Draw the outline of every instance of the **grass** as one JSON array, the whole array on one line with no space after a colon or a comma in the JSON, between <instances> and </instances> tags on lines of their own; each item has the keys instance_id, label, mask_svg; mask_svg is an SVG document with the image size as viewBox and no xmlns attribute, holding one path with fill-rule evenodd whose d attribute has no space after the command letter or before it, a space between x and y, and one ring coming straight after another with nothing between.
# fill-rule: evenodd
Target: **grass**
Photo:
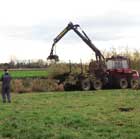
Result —
<instances>
[{"instance_id":1,"label":"grass","mask_svg":"<svg viewBox=\"0 0 140 139\"><path fill-rule=\"evenodd\" d=\"M41 93L17 94L12 94L12 104L0 104L0 139L139 139L140 137L140 92L135 90L102 90L104 91L76 92Z\"/></svg>"},{"instance_id":2,"label":"grass","mask_svg":"<svg viewBox=\"0 0 140 139\"><path fill-rule=\"evenodd\" d=\"M27 77L25 78L30 77L47 77L48 75L48 74L47 70L13 70L9 71L12 77L15 78L24 78ZM2 76L3 72L4 71L0 71L0 78Z\"/></svg>"}]
</instances>

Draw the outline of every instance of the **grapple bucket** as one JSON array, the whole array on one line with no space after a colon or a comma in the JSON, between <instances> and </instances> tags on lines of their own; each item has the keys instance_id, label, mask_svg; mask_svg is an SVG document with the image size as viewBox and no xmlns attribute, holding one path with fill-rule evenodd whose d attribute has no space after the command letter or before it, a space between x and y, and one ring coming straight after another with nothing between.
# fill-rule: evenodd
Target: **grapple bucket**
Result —
<instances>
[{"instance_id":1,"label":"grapple bucket","mask_svg":"<svg viewBox=\"0 0 140 139\"><path fill-rule=\"evenodd\" d=\"M48 56L47 60L53 60L57 62L58 60L59 62L59 57L56 55L52 55L52 54Z\"/></svg>"}]
</instances>

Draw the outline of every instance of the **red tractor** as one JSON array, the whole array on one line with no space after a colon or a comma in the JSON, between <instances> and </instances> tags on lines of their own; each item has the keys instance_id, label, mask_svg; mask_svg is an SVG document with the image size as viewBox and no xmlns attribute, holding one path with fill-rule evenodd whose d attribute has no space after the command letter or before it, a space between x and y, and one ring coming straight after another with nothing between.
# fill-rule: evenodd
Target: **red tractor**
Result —
<instances>
[{"instance_id":1,"label":"red tractor","mask_svg":"<svg viewBox=\"0 0 140 139\"><path fill-rule=\"evenodd\" d=\"M95 54L96 59L95 61L91 61L89 65L89 72L83 74L83 73L76 75L71 75L71 73L66 74L61 76L64 80L62 82L64 85L69 86L73 85L73 83L76 88L80 88L82 90L88 90L92 89L92 88L96 90L101 89L105 86L122 88L123 89L130 87L133 88L137 88L139 84L139 75L137 71L131 69L130 67L130 63L128 59L124 57L120 56L113 56L110 58L105 59L103 55L99 49L95 46L87 35L81 28L78 24L74 24L70 22L58 36L54 39L51 50L50 54L48 57L48 59L58 61L59 59L59 57L58 56L54 54L54 47L58 41L59 41L71 30L72 30L89 46ZM73 80L71 81L70 82L70 77L73 77Z\"/></svg>"},{"instance_id":2,"label":"red tractor","mask_svg":"<svg viewBox=\"0 0 140 139\"><path fill-rule=\"evenodd\" d=\"M121 88L124 89L129 87L130 88L138 88L139 82L139 74L136 70L132 70L130 67L130 60L128 58L121 56L112 56L111 58L107 58L106 61L108 75L109 81L109 85L115 87Z\"/></svg>"}]
</instances>

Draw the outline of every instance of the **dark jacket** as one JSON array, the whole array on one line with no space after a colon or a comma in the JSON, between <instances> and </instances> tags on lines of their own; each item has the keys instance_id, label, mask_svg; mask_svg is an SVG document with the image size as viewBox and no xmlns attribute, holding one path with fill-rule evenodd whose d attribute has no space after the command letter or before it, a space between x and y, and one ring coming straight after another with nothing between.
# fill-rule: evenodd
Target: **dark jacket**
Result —
<instances>
[{"instance_id":1,"label":"dark jacket","mask_svg":"<svg viewBox=\"0 0 140 139\"><path fill-rule=\"evenodd\" d=\"M4 87L10 87L10 85L11 77L9 73L6 73L2 75L2 87L6 88Z\"/></svg>"}]
</instances>

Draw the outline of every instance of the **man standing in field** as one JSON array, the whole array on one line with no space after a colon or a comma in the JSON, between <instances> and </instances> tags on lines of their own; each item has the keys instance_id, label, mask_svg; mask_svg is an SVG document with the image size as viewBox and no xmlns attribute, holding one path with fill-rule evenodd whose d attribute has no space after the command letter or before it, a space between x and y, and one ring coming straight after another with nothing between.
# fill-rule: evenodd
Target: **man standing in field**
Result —
<instances>
[{"instance_id":1,"label":"man standing in field","mask_svg":"<svg viewBox=\"0 0 140 139\"><path fill-rule=\"evenodd\" d=\"M6 70L5 68L4 73L2 76L2 100L4 104L6 101L6 96L8 101L10 104L11 102L10 89L10 84L11 78L10 73L9 75L7 68Z\"/></svg>"}]
</instances>

